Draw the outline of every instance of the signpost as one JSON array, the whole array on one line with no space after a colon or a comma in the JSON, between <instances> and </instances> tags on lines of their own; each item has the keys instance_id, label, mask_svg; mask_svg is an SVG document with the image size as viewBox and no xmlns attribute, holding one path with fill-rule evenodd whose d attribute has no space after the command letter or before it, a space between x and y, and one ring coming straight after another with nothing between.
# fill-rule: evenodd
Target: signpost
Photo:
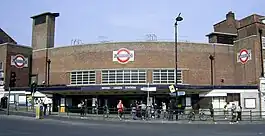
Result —
<instances>
[{"instance_id":1,"label":"signpost","mask_svg":"<svg viewBox=\"0 0 265 136\"><path fill-rule=\"evenodd\" d=\"M150 92L155 92L156 91L156 87L150 87L150 85L148 82L147 87L145 87L141 88L141 91L147 91L147 106L148 106L152 105L150 103Z\"/></svg>"}]
</instances>

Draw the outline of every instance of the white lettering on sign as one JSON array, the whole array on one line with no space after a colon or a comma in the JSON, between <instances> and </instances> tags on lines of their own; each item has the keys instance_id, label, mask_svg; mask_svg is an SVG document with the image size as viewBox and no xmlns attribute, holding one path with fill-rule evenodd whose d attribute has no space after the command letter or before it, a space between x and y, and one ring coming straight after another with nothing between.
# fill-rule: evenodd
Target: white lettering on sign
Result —
<instances>
[{"instance_id":1,"label":"white lettering on sign","mask_svg":"<svg viewBox=\"0 0 265 136\"><path fill-rule=\"evenodd\" d=\"M113 87L113 89L118 90L120 90L124 88L121 86L116 86L118 87Z\"/></svg>"},{"instance_id":2,"label":"white lettering on sign","mask_svg":"<svg viewBox=\"0 0 265 136\"><path fill-rule=\"evenodd\" d=\"M129 89L136 90L136 86L125 86L125 89Z\"/></svg>"},{"instance_id":3,"label":"white lettering on sign","mask_svg":"<svg viewBox=\"0 0 265 136\"><path fill-rule=\"evenodd\" d=\"M110 87L101 87L102 90L110 90L112 88Z\"/></svg>"}]
</instances>

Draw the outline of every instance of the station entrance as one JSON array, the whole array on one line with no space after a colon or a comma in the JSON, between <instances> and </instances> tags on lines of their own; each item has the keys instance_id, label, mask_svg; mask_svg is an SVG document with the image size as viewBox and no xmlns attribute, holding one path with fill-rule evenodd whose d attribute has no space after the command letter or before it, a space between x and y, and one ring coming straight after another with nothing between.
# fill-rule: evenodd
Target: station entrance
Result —
<instances>
[{"instance_id":1,"label":"station entrance","mask_svg":"<svg viewBox=\"0 0 265 136\"><path fill-rule=\"evenodd\" d=\"M53 111L57 111L60 110L56 107L64 106L70 111L68 112L73 112L78 111L78 104L84 102L85 104L88 108L88 112L92 113L93 112L93 108L98 107L98 109L102 108L106 105L111 109L115 111L115 109L120 99L123 103L126 109L130 109L131 107L130 106L133 102L137 101L138 103L142 102L146 104L147 104L147 92L141 91L109 91L101 92L103 91L97 92L79 92L75 91L77 92L65 92L58 94L53 94L54 98L53 99L55 105L52 107L54 107ZM150 92L149 96L150 104L155 105L155 103L158 108L162 108L162 102L168 104L171 99L176 99L176 96L170 96L167 89L164 91ZM186 93L186 95L184 96L179 96L178 98L178 102L181 107L184 108L187 106L191 106L190 107L199 101L199 94L197 93Z\"/></svg>"}]
</instances>

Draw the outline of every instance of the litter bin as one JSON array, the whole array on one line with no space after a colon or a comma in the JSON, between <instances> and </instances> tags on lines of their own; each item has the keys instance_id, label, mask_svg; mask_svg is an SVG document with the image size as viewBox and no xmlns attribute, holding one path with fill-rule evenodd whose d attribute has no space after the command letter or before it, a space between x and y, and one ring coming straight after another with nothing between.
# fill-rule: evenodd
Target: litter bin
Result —
<instances>
[{"instance_id":1,"label":"litter bin","mask_svg":"<svg viewBox=\"0 0 265 136\"><path fill-rule=\"evenodd\" d=\"M0 103L1 107L0 108L2 108L6 109L7 108L7 104L8 98L6 97L2 97L1 100L1 105Z\"/></svg>"},{"instance_id":2,"label":"litter bin","mask_svg":"<svg viewBox=\"0 0 265 136\"><path fill-rule=\"evenodd\" d=\"M36 109L35 107L36 111L36 119L43 119L43 106L40 104L36 105Z\"/></svg>"}]
</instances>

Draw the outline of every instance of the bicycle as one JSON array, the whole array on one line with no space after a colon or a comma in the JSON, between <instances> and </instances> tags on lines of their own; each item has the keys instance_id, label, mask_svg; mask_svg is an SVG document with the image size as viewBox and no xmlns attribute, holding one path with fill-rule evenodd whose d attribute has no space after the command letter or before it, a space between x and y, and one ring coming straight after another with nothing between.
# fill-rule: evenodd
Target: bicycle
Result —
<instances>
[{"instance_id":1,"label":"bicycle","mask_svg":"<svg viewBox=\"0 0 265 136\"><path fill-rule=\"evenodd\" d=\"M195 112L193 110L188 114L187 119L190 121L194 121L195 119Z\"/></svg>"},{"instance_id":2,"label":"bicycle","mask_svg":"<svg viewBox=\"0 0 265 136\"><path fill-rule=\"evenodd\" d=\"M205 121L209 119L210 116L205 114L204 111L205 110L200 110L199 113L199 118L201 121Z\"/></svg>"}]
</instances>

